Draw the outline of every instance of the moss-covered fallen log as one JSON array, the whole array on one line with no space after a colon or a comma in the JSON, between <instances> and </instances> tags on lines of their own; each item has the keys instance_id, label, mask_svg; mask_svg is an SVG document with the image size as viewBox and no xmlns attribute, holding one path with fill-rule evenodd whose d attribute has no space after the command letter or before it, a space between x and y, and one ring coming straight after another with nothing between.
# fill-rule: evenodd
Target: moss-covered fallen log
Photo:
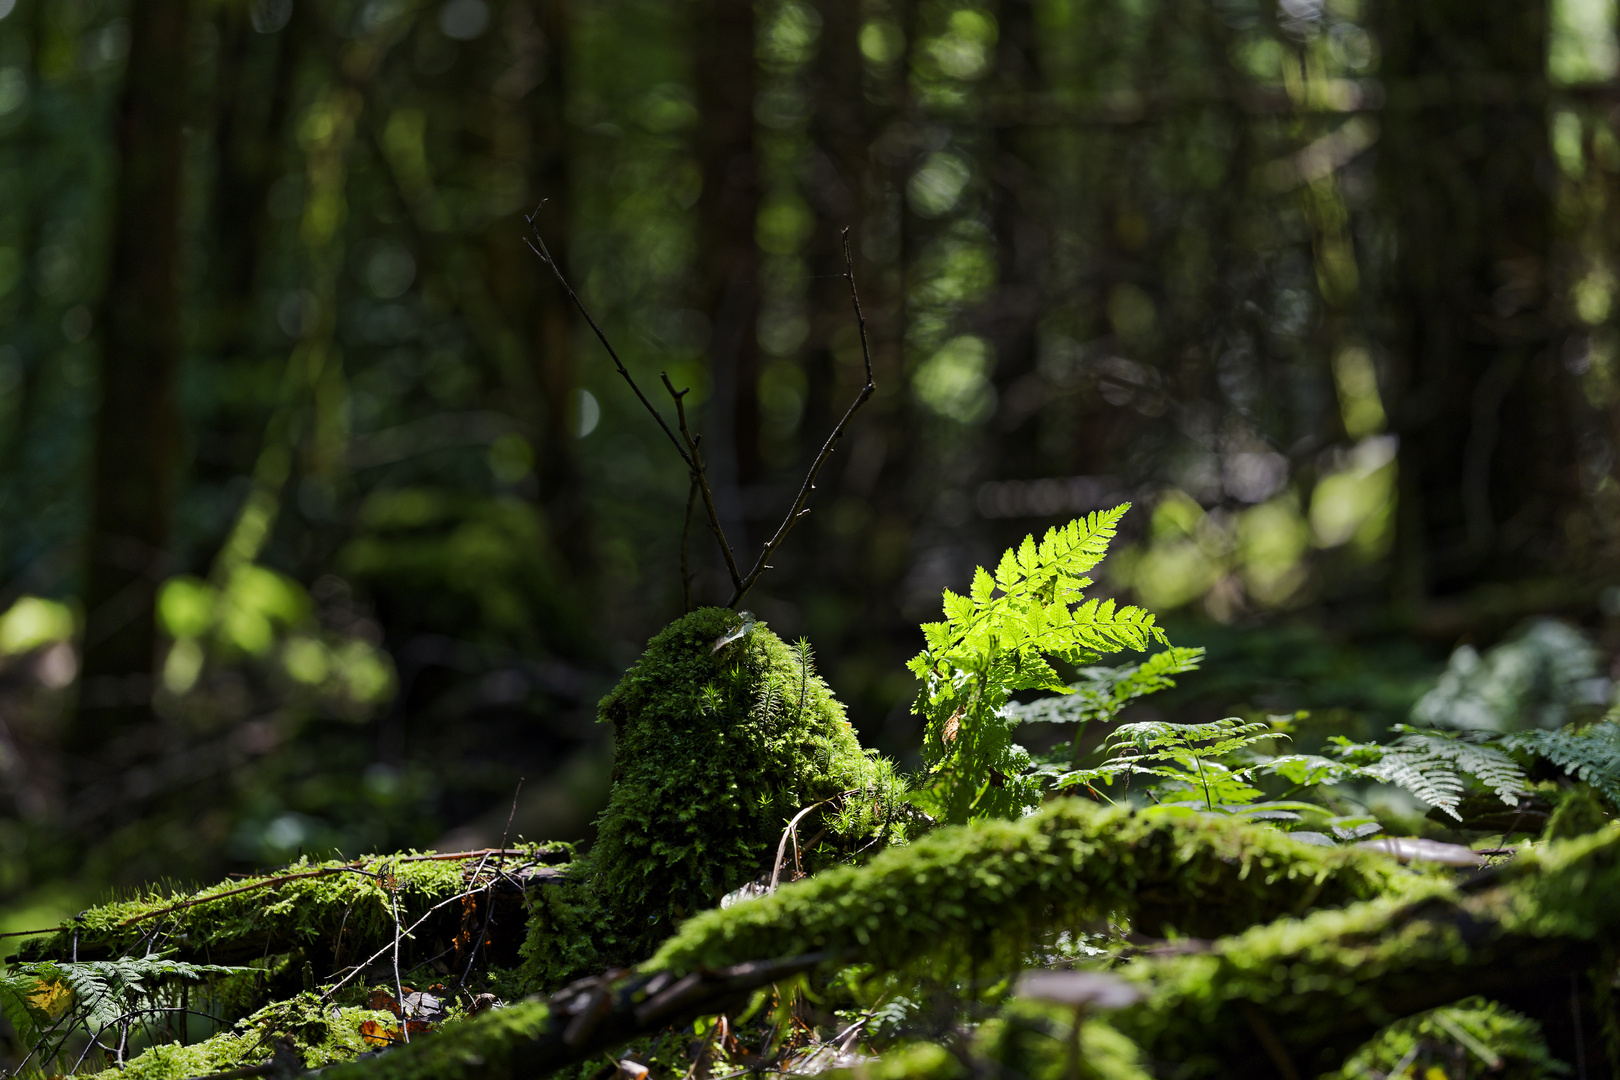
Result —
<instances>
[{"instance_id":1,"label":"moss-covered fallen log","mask_svg":"<svg viewBox=\"0 0 1620 1080\"><path fill-rule=\"evenodd\" d=\"M1167 928L1202 936L1406 890L1425 878L1372 851L1308 846L1270 828L1210 816L1143 814L1080 800L1062 800L1018 821L986 821L938 831L911 845L884 852L865 866L835 868L776 894L691 919L655 956L654 965L677 970L736 963L755 957L833 949L858 953L863 961L898 970L919 961L983 963L999 955L1011 963L1049 929L1075 927L1108 914L1130 917L1136 926L1158 934Z\"/></svg>"},{"instance_id":2,"label":"moss-covered fallen log","mask_svg":"<svg viewBox=\"0 0 1620 1080\"><path fill-rule=\"evenodd\" d=\"M91 907L46 937L31 939L19 951L18 960L100 959L156 949L193 963L234 964L297 951L334 970L361 962L394 939L396 921L418 929L402 943L402 961L408 966L448 949L447 958L463 955L482 930L513 960L525 930L523 892L564 873L549 863L567 860L568 848L533 845L498 856L491 852L414 853L343 862L298 863L271 874L220 883L192 893L160 893Z\"/></svg>"},{"instance_id":3,"label":"moss-covered fallen log","mask_svg":"<svg viewBox=\"0 0 1620 1080\"><path fill-rule=\"evenodd\" d=\"M887 851L865 866L831 870L762 898L694 918L640 972L620 972L572 985L545 1002L527 1002L464 1022L353 1068L352 1075L401 1080L432 1076L493 1078L541 1075L672 1025L743 1002L754 988L821 963L854 960L899 969L927 962L1002 960L1017 967L1021 951L1045 932L1094 915L1129 911L1145 897L1156 903L1222 907L1228 919L1264 919L1423 885L1427 879L1371 852L1309 847L1263 827L1191 816L1146 816L1077 801L1059 803L1020 822L985 822L938 832L908 847ZM977 957L942 955L945 941L975 942L982 950ZM331 1072L348 1078L349 1066Z\"/></svg>"},{"instance_id":4,"label":"moss-covered fallen log","mask_svg":"<svg viewBox=\"0 0 1620 1080\"><path fill-rule=\"evenodd\" d=\"M1159 1076L1310 1076L1337 1067L1349 1053L1389 1023L1473 995L1482 995L1541 1021L1551 1052L1567 1061L1615 1062L1617 1024L1611 993L1620 938L1620 829L1611 829L1527 853L1466 891L1435 881L1424 899L1381 899L1297 920L1282 920L1216 943L1207 953L1154 960L1127 969L1152 989L1146 1001L1118 1016L1119 1026L1149 1052Z\"/></svg>"}]
</instances>

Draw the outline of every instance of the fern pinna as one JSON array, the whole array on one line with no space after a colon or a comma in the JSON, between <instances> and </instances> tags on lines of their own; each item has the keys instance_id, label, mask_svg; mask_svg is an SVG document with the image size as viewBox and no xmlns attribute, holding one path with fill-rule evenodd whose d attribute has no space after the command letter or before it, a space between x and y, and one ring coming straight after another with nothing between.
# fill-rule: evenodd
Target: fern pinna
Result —
<instances>
[{"instance_id":1,"label":"fern pinna","mask_svg":"<svg viewBox=\"0 0 1620 1080\"><path fill-rule=\"evenodd\" d=\"M1006 708L1013 692L1036 689L1072 693L1049 662L1054 658L1075 666L1093 663L1103 655L1168 642L1153 615L1140 608L1084 597L1083 590L1094 583L1086 574L1101 562L1129 503L1049 530L1038 546L1032 535L1003 555L993 575L978 567L967 597L944 591L944 621L922 625L926 646L907 666L924 684L913 710L926 719L925 752L929 782L912 795L914 802L937 819L957 823L980 817L1015 817L1040 802L1041 778L1031 773L1029 753L1012 741L1012 730L1020 718Z\"/></svg>"}]
</instances>

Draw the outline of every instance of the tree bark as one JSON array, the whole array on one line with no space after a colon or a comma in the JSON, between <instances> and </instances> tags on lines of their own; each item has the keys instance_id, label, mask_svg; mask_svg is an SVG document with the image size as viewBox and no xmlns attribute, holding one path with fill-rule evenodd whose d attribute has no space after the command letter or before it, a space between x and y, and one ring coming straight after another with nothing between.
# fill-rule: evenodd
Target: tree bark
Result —
<instances>
[{"instance_id":1,"label":"tree bark","mask_svg":"<svg viewBox=\"0 0 1620 1080\"><path fill-rule=\"evenodd\" d=\"M1572 384L1559 355L1546 287L1551 218L1545 70L1548 12L1546 0L1510 0L1484 8L1451 0L1420 5L1385 2L1378 18L1387 98L1380 154L1383 196L1395 246L1389 281L1390 345L1388 393L1393 429L1400 439L1395 581L1397 603L1413 603L1483 583L1565 571L1564 522L1581 503Z\"/></svg>"},{"instance_id":2,"label":"tree bark","mask_svg":"<svg viewBox=\"0 0 1620 1080\"><path fill-rule=\"evenodd\" d=\"M175 386L182 345L180 300L181 222L190 6L188 0L145 0L131 7L128 67L115 121L118 162L110 267L100 307L100 405L95 420L91 518L86 555L84 663L79 711L66 745L70 753L86 757L128 724L149 715L156 646L153 601L167 558L178 436Z\"/></svg>"}]
</instances>

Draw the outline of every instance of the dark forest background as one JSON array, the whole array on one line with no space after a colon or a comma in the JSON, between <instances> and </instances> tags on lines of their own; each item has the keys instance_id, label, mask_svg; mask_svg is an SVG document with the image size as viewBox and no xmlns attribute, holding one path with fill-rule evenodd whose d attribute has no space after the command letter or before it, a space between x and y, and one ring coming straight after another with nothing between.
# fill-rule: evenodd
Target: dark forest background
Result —
<instances>
[{"instance_id":1,"label":"dark forest background","mask_svg":"<svg viewBox=\"0 0 1620 1080\"><path fill-rule=\"evenodd\" d=\"M1620 645L1620 187L1620 90L1611 0L0 0L0 906L5 930L43 925L120 886L273 865L303 854L495 843L507 826L531 838L581 838L605 795L611 750L593 706L654 631L681 612L685 471L523 238L528 214L643 386L688 385L726 527L745 554L769 537L825 435L863 380L838 233L849 227L879 387L824 473L807 517L745 604L784 637L806 636L868 745L917 764L909 658L941 594L1026 533L1126 499L1135 504L1102 586L1166 615L1177 643L1207 645L1211 659L1160 711L1202 719L1311 710L1299 730L1374 735L1400 720L1460 643L1488 647L1533 615L1554 613ZM731 585L699 519L689 542L696 602L724 603Z\"/></svg>"}]
</instances>

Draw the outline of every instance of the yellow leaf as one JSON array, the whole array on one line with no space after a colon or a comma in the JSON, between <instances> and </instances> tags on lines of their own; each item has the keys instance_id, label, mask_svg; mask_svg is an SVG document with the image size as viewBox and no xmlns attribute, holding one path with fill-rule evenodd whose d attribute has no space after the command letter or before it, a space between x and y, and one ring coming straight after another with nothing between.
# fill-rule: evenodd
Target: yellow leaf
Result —
<instances>
[{"instance_id":1,"label":"yellow leaf","mask_svg":"<svg viewBox=\"0 0 1620 1080\"><path fill-rule=\"evenodd\" d=\"M53 1020L60 1016L67 1007L72 997L72 991L64 982L39 980L35 989L26 999L28 1007L47 1016Z\"/></svg>"}]
</instances>

